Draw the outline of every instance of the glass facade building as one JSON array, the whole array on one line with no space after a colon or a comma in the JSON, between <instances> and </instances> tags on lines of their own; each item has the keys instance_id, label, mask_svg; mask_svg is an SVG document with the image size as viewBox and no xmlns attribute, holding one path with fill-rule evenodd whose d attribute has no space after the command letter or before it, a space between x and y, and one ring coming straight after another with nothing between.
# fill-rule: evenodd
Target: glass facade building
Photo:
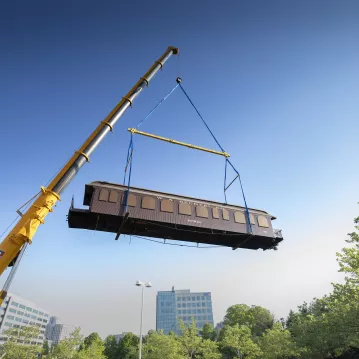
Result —
<instances>
[{"instance_id":1,"label":"glass facade building","mask_svg":"<svg viewBox=\"0 0 359 359\"><path fill-rule=\"evenodd\" d=\"M7 336L3 333L10 328L22 328L26 326L33 326L38 328L39 332L38 337L31 338L31 344L36 345L42 345L45 338L45 333L49 320L49 312L40 308L35 304L23 298L9 293L3 302L0 308L0 346L7 340Z\"/></svg>"},{"instance_id":2,"label":"glass facade building","mask_svg":"<svg viewBox=\"0 0 359 359\"><path fill-rule=\"evenodd\" d=\"M196 322L198 329L202 328L205 323L214 324L213 319L212 298L210 292L201 292L191 293L190 290L176 290L172 287L172 291L161 291L157 293L156 308L156 330L163 330L166 335L171 331L180 334L180 330L179 321L182 320L186 325L191 324L193 318Z\"/></svg>"}]
</instances>

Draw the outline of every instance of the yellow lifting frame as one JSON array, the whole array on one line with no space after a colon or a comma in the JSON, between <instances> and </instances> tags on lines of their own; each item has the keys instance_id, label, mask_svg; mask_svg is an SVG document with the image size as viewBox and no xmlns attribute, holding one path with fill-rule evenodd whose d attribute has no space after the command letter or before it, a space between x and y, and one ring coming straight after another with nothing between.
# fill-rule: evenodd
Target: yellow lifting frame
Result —
<instances>
[{"instance_id":1,"label":"yellow lifting frame","mask_svg":"<svg viewBox=\"0 0 359 359\"><path fill-rule=\"evenodd\" d=\"M128 128L128 131L132 133L133 134L137 134L156 139L174 144L206 152L214 154L223 156L227 158L230 157L230 154L225 152L217 151L202 147L175 140L152 134L140 131L134 128Z\"/></svg>"}]
</instances>

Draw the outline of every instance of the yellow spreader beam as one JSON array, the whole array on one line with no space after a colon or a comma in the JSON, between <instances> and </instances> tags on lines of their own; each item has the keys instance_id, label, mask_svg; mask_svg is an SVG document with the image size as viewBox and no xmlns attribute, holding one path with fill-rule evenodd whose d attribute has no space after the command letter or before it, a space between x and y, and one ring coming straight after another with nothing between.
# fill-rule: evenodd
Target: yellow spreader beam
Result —
<instances>
[{"instance_id":1,"label":"yellow spreader beam","mask_svg":"<svg viewBox=\"0 0 359 359\"><path fill-rule=\"evenodd\" d=\"M127 130L133 134L137 134L156 139L170 143L190 148L210 153L223 156L227 158L231 155L225 152L217 151L210 149L194 145L164 137L144 132L138 130L134 128L130 128Z\"/></svg>"}]
</instances>

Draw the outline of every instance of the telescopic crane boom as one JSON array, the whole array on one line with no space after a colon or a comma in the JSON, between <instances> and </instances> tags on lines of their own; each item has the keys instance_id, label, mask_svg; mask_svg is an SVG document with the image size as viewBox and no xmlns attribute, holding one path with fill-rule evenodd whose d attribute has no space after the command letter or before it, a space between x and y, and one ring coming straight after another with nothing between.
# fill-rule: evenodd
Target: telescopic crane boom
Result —
<instances>
[{"instance_id":1,"label":"telescopic crane boom","mask_svg":"<svg viewBox=\"0 0 359 359\"><path fill-rule=\"evenodd\" d=\"M34 236L40 224L44 224L44 220L48 213L53 211L53 207L60 198L60 195L85 163L88 162L92 153L110 131L112 131L114 126L124 113L132 104L135 99L149 83L154 76L163 66L170 57L179 53L178 48L170 46L165 52L153 65L147 72L122 99L111 112L98 126L71 158L59 172L52 181L48 187L41 187L41 191L34 201L32 205L21 217L0 245L0 276L12 261L16 258L24 244L31 243ZM0 292L0 305L7 294L6 289Z\"/></svg>"}]
</instances>

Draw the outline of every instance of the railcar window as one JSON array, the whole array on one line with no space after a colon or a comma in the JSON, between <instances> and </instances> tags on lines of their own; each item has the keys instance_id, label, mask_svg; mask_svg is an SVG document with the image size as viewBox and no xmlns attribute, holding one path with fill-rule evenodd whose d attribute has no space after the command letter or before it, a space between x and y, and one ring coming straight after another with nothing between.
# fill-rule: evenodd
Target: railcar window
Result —
<instances>
[{"instance_id":1,"label":"railcar window","mask_svg":"<svg viewBox=\"0 0 359 359\"><path fill-rule=\"evenodd\" d=\"M129 193L128 196L128 201L127 205L131 207L135 207L136 205L137 199L135 195L131 193ZM125 205L126 201L126 191L123 196L123 202Z\"/></svg>"},{"instance_id":2,"label":"railcar window","mask_svg":"<svg viewBox=\"0 0 359 359\"><path fill-rule=\"evenodd\" d=\"M118 200L118 192L116 191L110 191L109 202L116 203Z\"/></svg>"},{"instance_id":3,"label":"railcar window","mask_svg":"<svg viewBox=\"0 0 359 359\"><path fill-rule=\"evenodd\" d=\"M263 216L258 216L258 224L261 228L262 227L268 228L269 226L267 218Z\"/></svg>"},{"instance_id":4,"label":"railcar window","mask_svg":"<svg viewBox=\"0 0 359 359\"><path fill-rule=\"evenodd\" d=\"M161 210L162 212L166 212L173 213L174 211L173 201L171 201L166 199L161 201Z\"/></svg>"},{"instance_id":5,"label":"railcar window","mask_svg":"<svg viewBox=\"0 0 359 359\"><path fill-rule=\"evenodd\" d=\"M147 209L149 209L154 210L155 208L155 199L151 197L143 197L142 200L142 208Z\"/></svg>"},{"instance_id":6,"label":"railcar window","mask_svg":"<svg viewBox=\"0 0 359 359\"><path fill-rule=\"evenodd\" d=\"M99 199L101 201L106 201L107 203L109 196L109 191L106 189L102 189L100 190Z\"/></svg>"},{"instance_id":7,"label":"railcar window","mask_svg":"<svg viewBox=\"0 0 359 359\"><path fill-rule=\"evenodd\" d=\"M189 217L192 213L192 208L190 204L184 203L179 203L179 214L188 215Z\"/></svg>"},{"instance_id":8,"label":"railcar window","mask_svg":"<svg viewBox=\"0 0 359 359\"><path fill-rule=\"evenodd\" d=\"M197 217L206 218L208 218L208 209L206 207L202 206L196 206L196 213Z\"/></svg>"},{"instance_id":9,"label":"railcar window","mask_svg":"<svg viewBox=\"0 0 359 359\"><path fill-rule=\"evenodd\" d=\"M212 214L213 218L218 219L219 219L219 209L217 208L212 208Z\"/></svg>"},{"instance_id":10,"label":"railcar window","mask_svg":"<svg viewBox=\"0 0 359 359\"><path fill-rule=\"evenodd\" d=\"M236 223L238 223L245 224L246 222L245 216L243 212L240 212L238 211L234 213L234 218Z\"/></svg>"},{"instance_id":11,"label":"railcar window","mask_svg":"<svg viewBox=\"0 0 359 359\"><path fill-rule=\"evenodd\" d=\"M225 220L229 220L229 214L228 210L224 209L222 211L223 219Z\"/></svg>"},{"instance_id":12,"label":"railcar window","mask_svg":"<svg viewBox=\"0 0 359 359\"><path fill-rule=\"evenodd\" d=\"M254 215L252 214L250 214L250 220L252 225L256 224Z\"/></svg>"}]
</instances>

